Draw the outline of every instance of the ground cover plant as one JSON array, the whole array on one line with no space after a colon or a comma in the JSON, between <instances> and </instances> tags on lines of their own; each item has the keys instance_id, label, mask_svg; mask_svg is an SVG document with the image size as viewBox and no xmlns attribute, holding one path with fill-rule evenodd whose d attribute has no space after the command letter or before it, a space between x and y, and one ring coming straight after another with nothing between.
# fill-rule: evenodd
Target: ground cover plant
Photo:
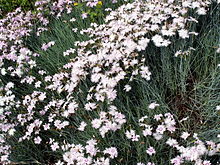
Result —
<instances>
[{"instance_id":1,"label":"ground cover plant","mask_svg":"<svg viewBox=\"0 0 220 165\"><path fill-rule=\"evenodd\" d=\"M219 164L220 158L220 96L219 92L220 68L220 2L208 0L163 0L147 1L141 0L121 1L111 0L107 1L87 0L78 1L68 0L41 0L36 2L33 11L24 12L19 8L5 16L0 22L0 85L0 142L1 164L16 164L97 165L170 165L191 164L202 165Z\"/></svg>"}]
</instances>

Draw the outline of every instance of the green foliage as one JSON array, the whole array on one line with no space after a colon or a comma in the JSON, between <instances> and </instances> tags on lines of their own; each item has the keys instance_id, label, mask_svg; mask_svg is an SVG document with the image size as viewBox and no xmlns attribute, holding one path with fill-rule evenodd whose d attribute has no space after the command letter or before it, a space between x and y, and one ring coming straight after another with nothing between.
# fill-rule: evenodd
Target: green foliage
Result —
<instances>
[{"instance_id":1,"label":"green foliage","mask_svg":"<svg viewBox=\"0 0 220 165\"><path fill-rule=\"evenodd\" d=\"M33 10L34 8L34 4L36 0L0 0L0 11L1 11L0 15L2 15L2 16L8 13L13 11L14 10L19 7L23 8L21 9L26 11L29 10Z\"/></svg>"}]
</instances>

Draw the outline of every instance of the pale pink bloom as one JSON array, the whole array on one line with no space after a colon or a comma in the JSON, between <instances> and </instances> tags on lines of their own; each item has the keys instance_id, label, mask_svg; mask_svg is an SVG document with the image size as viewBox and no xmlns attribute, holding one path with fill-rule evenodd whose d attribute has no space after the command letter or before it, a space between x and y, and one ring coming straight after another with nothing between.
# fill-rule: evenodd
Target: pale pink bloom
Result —
<instances>
[{"instance_id":1,"label":"pale pink bloom","mask_svg":"<svg viewBox=\"0 0 220 165\"><path fill-rule=\"evenodd\" d=\"M82 16L82 19L84 19L88 17L88 14L86 13L84 13L80 16Z\"/></svg>"},{"instance_id":2,"label":"pale pink bloom","mask_svg":"<svg viewBox=\"0 0 220 165\"><path fill-rule=\"evenodd\" d=\"M79 128L78 126L78 130L83 131L84 131L84 130L87 125L84 121L82 123L81 121Z\"/></svg>"},{"instance_id":3,"label":"pale pink bloom","mask_svg":"<svg viewBox=\"0 0 220 165\"><path fill-rule=\"evenodd\" d=\"M170 138L166 141L166 145L167 144L170 146L174 147L178 145L178 142L174 139Z\"/></svg>"},{"instance_id":4,"label":"pale pink bloom","mask_svg":"<svg viewBox=\"0 0 220 165\"><path fill-rule=\"evenodd\" d=\"M44 129L45 130L51 129L50 128L50 124L45 124L43 125Z\"/></svg>"},{"instance_id":5,"label":"pale pink bloom","mask_svg":"<svg viewBox=\"0 0 220 165\"><path fill-rule=\"evenodd\" d=\"M148 155L149 153L150 156L156 153L155 149L154 148L150 146L146 151Z\"/></svg>"},{"instance_id":6,"label":"pale pink bloom","mask_svg":"<svg viewBox=\"0 0 220 165\"><path fill-rule=\"evenodd\" d=\"M96 103L92 103L90 102L85 104L85 109L89 111L93 110L97 107Z\"/></svg>"},{"instance_id":7,"label":"pale pink bloom","mask_svg":"<svg viewBox=\"0 0 220 165\"><path fill-rule=\"evenodd\" d=\"M92 156L95 156L96 155L98 151L96 147L95 148L96 143L94 144L89 144L85 146L86 152Z\"/></svg>"},{"instance_id":8,"label":"pale pink bloom","mask_svg":"<svg viewBox=\"0 0 220 165\"><path fill-rule=\"evenodd\" d=\"M135 131L133 130L129 130L131 131L126 131L126 133L125 133L127 138L132 140L133 141L139 141L140 135L136 135Z\"/></svg>"},{"instance_id":9,"label":"pale pink bloom","mask_svg":"<svg viewBox=\"0 0 220 165\"><path fill-rule=\"evenodd\" d=\"M102 120L98 119L94 119L93 121L92 119L91 125L92 123L92 127L98 129L101 125L102 124Z\"/></svg>"},{"instance_id":10,"label":"pale pink bloom","mask_svg":"<svg viewBox=\"0 0 220 165\"><path fill-rule=\"evenodd\" d=\"M35 139L34 137L34 143L36 144L40 144L42 140L38 135Z\"/></svg>"},{"instance_id":11,"label":"pale pink bloom","mask_svg":"<svg viewBox=\"0 0 220 165\"><path fill-rule=\"evenodd\" d=\"M151 126L146 126L146 127L143 131L143 135L145 136L152 135L152 130Z\"/></svg>"},{"instance_id":12,"label":"pale pink bloom","mask_svg":"<svg viewBox=\"0 0 220 165\"><path fill-rule=\"evenodd\" d=\"M78 108L78 104L74 101L72 101L68 106L68 112L71 113L75 113L76 109Z\"/></svg>"},{"instance_id":13,"label":"pale pink bloom","mask_svg":"<svg viewBox=\"0 0 220 165\"><path fill-rule=\"evenodd\" d=\"M2 155L0 161L1 159L1 162L9 161L8 160L9 155L5 154L7 155Z\"/></svg>"},{"instance_id":14,"label":"pale pink bloom","mask_svg":"<svg viewBox=\"0 0 220 165\"><path fill-rule=\"evenodd\" d=\"M109 154L110 155L110 159L111 157L112 159L117 157L118 155L117 149L115 147L112 147L108 148L103 151L105 155L106 154Z\"/></svg>"},{"instance_id":15,"label":"pale pink bloom","mask_svg":"<svg viewBox=\"0 0 220 165\"><path fill-rule=\"evenodd\" d=\"M52 151L56 151L59 147L58 142L54 142L51 146Z\"/></svg>"},{"instance_id":16,"label":"pale pink bloom","mask_svg":"<svg viewBox=\"0 0 220 165\"><path fill-rule=\"evenodd\" d=\"M191 135L187 132L183 132L181 136L181 138L183 138L185 140Z\"/></svg>"},{"instance_id":17,"label":"pale pink bloom","mask_svg":"<svg viewBox=\"0 0 220 165\"><path fill-rule=\"evenodd\" d=\"M43 101L46 97L46 93L44 92L45 93L41 93L39 97L38 97L40 101Z\"/></svg>"},{"instance_id":18,"label":"pale pink bloom","mask_svg":"<svg viewBox=\"0 0 220 165\"><path fill-rule=\"evenodd\" d=\"M156 140L161 140L163 137L163 135L158 133L154 133L153 135Z\"/></svg>"},{"instance_id":19,"label":"pale pink bloom","mask_svg":"<svg viewBox=\"0 0 220 165\"><path fill-rule=\"evenodd\" d=\"M154 115L154 119L157 121L162 120L160 119L164 116L161 114L157 115Z\"/></svg>"},{"instance_id":20,"label":"pale pink bloom","mask_svg":"<svg viewBox=\"0 0 220 165\"><path fill-rule=\"evenodd\" d=\"M156 130L157 133L161 134L165 133L163 132L166 131L166 127L163 125L158 125L157 129Z\"/></svg>"},{"instance_id":21,"label":"pale pink bloom","mask_svg":"<svg viewBox=\"0 0 220 165\"><path fill-rule=\"evenodd\" d=\"M171 159L171 163L175 165L182 165L180 164L184 161L182 161L182 157L178 156L175 158Z\"/></svg>"},{"instance_id":22,"label":"pale pink bloom","mask_svg":"<svg viewBox=\"0 0 220 165\"><path fill-rule=\"evenodd\" d=\"M48 49L48 45L44 43L41 48L42 50L46 51Z\"/></svg>"}]
</instances>

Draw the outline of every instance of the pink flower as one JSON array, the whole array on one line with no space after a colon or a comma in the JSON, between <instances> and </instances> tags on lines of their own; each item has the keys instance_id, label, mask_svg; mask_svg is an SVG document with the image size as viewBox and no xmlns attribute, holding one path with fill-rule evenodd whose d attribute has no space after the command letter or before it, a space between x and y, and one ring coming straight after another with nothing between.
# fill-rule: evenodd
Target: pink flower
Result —
<instances>
[{"instance_id":1,"label":"pink flower","mask_svg":"<svg viewBox=\"0 0 220 165\"><path fill-rule=\"evenodd\" d=\"M54 142L51 146L52 151L56 151L59 147L58 142Z\"/></svg>"},{"instance_id":2,"label":"pink flower","mask_svg":"<svg viewBox=\"0 0 220 165\"><path fill-rule=\"evenodd\" d=\"M156 130L157 133L163 134L164 132L165 130L166 132L166 129L164 125L158 125L157 129Z\"/></svg>"},{"instance_id":3,"label":"pink flower","mask_svg":"<svg viewBox=\"0 0 220 165\"><path fill-rule=\"evenodd\" d=\"M155 149L153 147L149 147L146 151L148 155L149 154L150 156L156 153Z\"/></svg>"},{"instance_id":4,"label":"pink flower","mask_svg":"<svg viewBox=\"0 0 220 165\"><path fill-rule=\"evenodd\" d=\"M126 136L127 138L132 140L133 141L139 141L140 135L136 135L135 131L133 130L129 130L131 131L126 131Z\"/></svg>"},{"instance_id":5,"label":"pink flower","mask_svg":"<svg viewBox=\"0 0 220 165\"><path fill-rule=\"evenodd\" d=\"M82 16L82 19L84 19L88 17L88 14L86 13L84 13L80 16Z\"/></svg>"},{"instance_id":6,"label":"pink flower","mask_svg":"<svg viewBox=\"0 0 220 165\"><path fill-rule=\"evenodd\" d=\"M171 159L171 163L175 165L180 165L182 162L182 157L178 156L175 158Z\"/></svg>"},{"instance_id":7,"label":"pink flower","mask_svg":"<svg viewBox=\"0 0 220 165\"><path fill-rule=\"evenodd\" d=\"M108 148L103 151L105 155L106 154L109 154L110 155L110 159L111 157L112 159L117 157L118 155L117 149L115 147L112 147Z\"/></svg>"}]
</instances>

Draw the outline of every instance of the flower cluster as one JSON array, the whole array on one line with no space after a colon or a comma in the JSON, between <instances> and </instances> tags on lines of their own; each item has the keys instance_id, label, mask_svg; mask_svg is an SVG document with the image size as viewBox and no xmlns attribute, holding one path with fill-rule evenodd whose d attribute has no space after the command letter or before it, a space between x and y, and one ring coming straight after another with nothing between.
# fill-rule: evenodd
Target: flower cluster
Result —
<instances>
[{"instance_id":1,"label":"flower cluster","mask_svg":"<svg viewBox=\"0 0 220 165\"><path fill-rule=\"evenodd\" d=\"M68 165L73 164L77 164L88 165L92 164L101 165L109 165L110 163L110 159L117 157L118 153L116 148L114 147L107 148L103 151L100 150L97 146L97 142L95 139L91 139L87 141L85 146L83 146L80 144L77 145L73 144L68 144L61 146L62 150L66 152L63 155L63 161L65 162L59 161L55 164L58 165L64 165L64 162L68 164ZM107 155L108 157L107 159L104 155ZM96 156L99 155L98 157Z\"/></svg>"},{"instance_id":2,"label":"flower cluster","mask_svg":"<svg viewBox=\"0 0 220 165\"><path fill-rule=\"evenodd\" d=\"M92 127L96 129L99 129L99 131L102 137L104 138L105 134L109 131L111 130L112 131L120 130L122 125L125 123L126 123L125 116L122 114L116 111L117 110L116 107L112 106L111 105L110 110L108 113L104 112L100 112L100 117L99 119L95 119L91 121Z\"/></svg>"},{"instance_id":3,"label":"flower cluster","mask_svg":"<svg viewBox=\"0 0 220 165\"><path fill-rule=\"evenodd\" d=\"M13 13L8 14L6 18L0 20L0 53L0 72L2 76L12 76L14 81L6 83L0 81L3 85L0 89L0 143L1 163L9 163L10 147L5 140L16 134L18 138L18 143L29 141L38 146L44 146L56 155L56 165L73 164L82 164L107 165L121 154L116 145L110 145L103 147L102 143L107 140L108 134L120 132L133 143L138 143L143 140L150 138L156 142L165 139L167 147L175 149L179 155L170 160L172 164L177 165L187 161L195 162L197 164L209 164L209 160L202 160L203 155L213 155L219 152L220 145L211 141L202 142L197 135L185 131L180 134L178 139L174 139L173 135L178 135L177 122L171 113L159 114L152 116L145 116L136 121L137 128L133 128L129 123L130 119L125 111L116 106L116 101L119 97L118 93L123 92L129 93L133 91L132 84L136 79L151 80L152 73L146 63L146 54L140 52L146 50L150 44L158 48L170 46L174 42L171 37L178 37L182 40L186 40L197 33L190 31L189 24L199 22L189 15L189 11L193 11L199 15L204 15L212 1L206 0L183 0L177 2L173 0L159 0L149 1L135 0L134 2L125 4L110 13L105 19L104 23L100 25L93 22L89 28L80 30L81 35L86 34L90 39L83 41L78 41L66 51L62 52L63 56L68 56L72 54L78 55L62 66L57 73L50 75L45 70L39 70L37 63L33 57L37 59L40 55L31 51L24 46L23 39L31 34L34 21L39 20L42 26L38 27L35 35L39 36L44 31L48 30L46 26L50 23L47 14L59 17L64 13L70 14L79 3L71 0L59 0L54 2L50 0L40 0L35 3L38 11L35 15L30 12L24 13L18 9ZM150 157L158 153L154 144L147 144L144 149L146 156ZM84 137L78 141L73 140L68 136L74 136L71 131L80 136L90 130L95 134ZM103 3L97 0L83 0L82 3L91 8ZM43 51L47 51L51 46L56 46L54 40L39 46ZM16 90L16 86L27 87L30 91L19 94ZM147 108L153 112L160 105L153 101ZM191 48L186 51L178 51L174 56L188 55ZM189 145L184 142L191 138L196 141ZM83 12L82 19L87 18L87 14ZM78 18L71 18L69 22L74 22ZM73 28L75 34L79 29ZM153 165L153 162L148 162L147 165ZM118 1L112 0L113 4ZM20 82L15 81L18 77ZM144 164L140 162L138 165Z\"/></svg>"},{"instance_id":4,"label":"flower cluster","mask_svg":"<svg viewBox=\"0 0 220 165\"><path fill-rule=\"evenodd\" d=\"M155 115L154 116L153 118L156 121L151 121L153 120L147 116L142 117L139 121L139 125L142 129L142 135L136 135L134 130L128 131L126 133L127 138L130 139L133 137L132 141L139 141L139 140L143 141L147 137L152 137L156 140L158 141L162 141L163 139L167 139L166 140L165 144L173 148L178 152L181 154L179 155L169 161L175 165L180 165L184 163L185 162L189 162L189 161L193 162L197 165L202 165L211 164L210 162L206 160L202 160L203 156L208 155L210 156L215 154L219 152L220 150L220 145L219 143L215 143L212 141L201 141L197 134L196 133L192 134L191 134L187 132L182 132L182 133L179 138L178 138L174 139L172 135L176 133L176 126L175 128L176 122L172 114L168 113ZM150 146L148 146L146 150L146 153L150 156L151 156L157 153L154 147ZM190 143L186 147L184 141L188 142L186 141L191 138L192 143ZM178 142L178 140L176 139L183 139ZM134 137L139 137L135 139L134 138Z\"/></svg>"}]
</instances>

